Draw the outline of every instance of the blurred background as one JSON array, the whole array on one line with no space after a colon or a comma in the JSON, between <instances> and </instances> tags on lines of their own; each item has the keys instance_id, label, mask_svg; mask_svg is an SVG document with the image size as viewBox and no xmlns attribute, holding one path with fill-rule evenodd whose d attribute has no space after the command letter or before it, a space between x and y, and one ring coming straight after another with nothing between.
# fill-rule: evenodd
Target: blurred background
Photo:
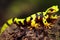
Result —
<instances>
[{"instance_id":1,"label":"blurred background","mask_svg":"<svg viewBox=\"0 0 60 40\"><path fill-rule=\"evenodd\" d=\"M0 0L0 28L3 24L4 23L9 19L13 17L17 17L24 18L32 14L36 13L40 11L41 12L45 11L46 9L54 5L58 5L60 9L60 0ZM56 13L59 14L60 14L60 12Z\"/></svg>"}]
</instances>

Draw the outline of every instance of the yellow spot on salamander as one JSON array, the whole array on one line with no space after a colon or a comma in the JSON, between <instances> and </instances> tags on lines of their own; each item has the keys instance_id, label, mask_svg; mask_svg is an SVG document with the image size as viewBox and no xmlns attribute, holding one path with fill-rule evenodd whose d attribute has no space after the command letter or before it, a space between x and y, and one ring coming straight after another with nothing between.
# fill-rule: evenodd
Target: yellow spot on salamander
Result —
<instances>
[{"instance_id":1,"label":"yellow spot on salamander","mask_svg":"<svg viewBox=\"0 0 60 40\"><path fill-rule=\"evenodd\" d=\"M35 27L35 22L36 24L35 20L36 18L36 14L34 14L30 16L34 19L31 20L31 26L34 27Z\"/></svg>"},{"instance_id":2,"label":"yellow spot on salamander","mask_svg":"<svg viewBox=\"0 0 60 40\"><path fill-rule=\"evenodd\" d=\"M24 26L24 20L26 19L21 19L15 18L14 22L15 21L18 25L19 24L19 20Z\"/></svg>"},{"instance_id":3,"label":"yellow spot on salamander","mask_svg":"<svg viewBox=\"0 0 60 40\"><path fill-rule=\"evenodd\" d=\"M12 20L14 20L12 18L7 21L10 26L13 22Z\"/></svg>"},{"instance_id":4,"label":"yellow spot on salamander","mask_svg":"<svg viewBox=\"0 0 60 40\"><path fill-rule=\"evenodd\" d=\"M29 22L31 17L30 16L26 18L26 21Z\"/></svg>"},{"instance_id":5,"label":"yellow spot on salamander","mask_svg":"<svg viewBox=\"0 0 60 40\"><path fill-rule=\"evenodd\" d=\"M38 12L37 15L40 15L41 13L42 12Z\"/></svg>"},{"instance_id":6,"label":"yellow spot on salamander","mask_svg":"<svg viewBox=\"0 0 60 40\"><path fill-rule=\"evenodd\" d=\"M59 17L57 15L53 16L52 14L50 18L53 19L57 19Z\"/></svg>"},{"instance_id":7,"label":"yellow spot on salamander","mask_svg":"<svg viewBox=\"0 0 60 40\"><path fill-rule=\"evenodd\" d=\"M36 18L36 14L34 14L30 16L34 19L31 20L35 20Z\"/></svg>"},{"instance_id":8,"label":"yellow spot on salamander","mask_svg":"<svg viewBox=\"0 0 60 40\"><path fill-rule=\"evenodd\" d=\"M50 16L47 15L43 17L45 18L46 19Z\"/></svg>"},{"instance_id":9,"label":"yellow spot on salamander","mask_svg":"<svg viewBox=\"0 0 60 40\"><path fill-rule=\"evenodd\" d=\"M38 21L40 18L40 16L38 16Z\"/></svg>"},{"instance_id":10,"label":"yellow spot on salamander","mask_svg":"<svg viewBox=\"0 0 60 40\"><path fill-rule=\"evenodd\" d=\"M43 16L47 15L46 14L46 12L43 12Z\"/></svg>"},{"instance_id":11,"label":"yellow spot on salamander","mask_svg":"<svg viewBox=\"0 0 60 40\"><path fill-rule=\"evenodd\" d=\"M34 27L35 27L35 23L36 23L33 19L31 22L31 26Z\"/></svg>"},{"instance_id":12,"label":"yellow spot on salamander","mask_svg":"<svg viewBox=\"0 0 60 40\"><path fill-rule=\"evenodd\" d=\"M40 16L41 12L39 12L37 13L38 17L38 21L40 18Z\"/></svg>"},{"instance_id":13,"label":"yellow spot on salamander","mask_svg":"<svg viewBox=\"0 0 60 40\"><path fill-rule=\"evenodd\" d=\"M47 19L43 18L43 22L45 26L49 26L49 23L45 20Z\"/></svg>"},{"instance_id":14,"label":"yellow spot on salamander","mask_svg":"<svg viewBox=\"0 0 60 40\"><path fill-rule=\"evenodd\" d=\"M0 31L0 35L3 33L8 26L6 23L2 26L2 27Z\"/></svg>"},{"instance_id":15,"label":"yellow spot on salamander","mask_svg":"<svg viewBox=\"0 0 60 40\"><path fill-rule=\"evenodd\" d=\"M24 20L26 19L21 19L21 22L24 26Z\"/></svg>"},{"instance_id":16,"label":"yellow spot on salamander","mask_svg":"<svg viewBox=\"0 0 60 40\"><path fill-rule=\"evenodd\" d=\"M35 28L38 28L39 24L37 22L35 25Z\"/></svg>"}]
</instances>

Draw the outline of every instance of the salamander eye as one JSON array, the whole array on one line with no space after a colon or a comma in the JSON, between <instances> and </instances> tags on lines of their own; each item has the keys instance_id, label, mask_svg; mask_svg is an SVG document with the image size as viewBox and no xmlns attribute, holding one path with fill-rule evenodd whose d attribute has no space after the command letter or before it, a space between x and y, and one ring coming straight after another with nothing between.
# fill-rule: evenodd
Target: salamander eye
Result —
<instances>
[{"instance_id":1,"label":"salamander eye","mask_svg":"<svg viewBox=\"0 0 60 40\"><path fill-rule=\"evenodd\" d=\"M50 11L53 11L55 9L50 9Z\"/></svg>"}]
</instances>

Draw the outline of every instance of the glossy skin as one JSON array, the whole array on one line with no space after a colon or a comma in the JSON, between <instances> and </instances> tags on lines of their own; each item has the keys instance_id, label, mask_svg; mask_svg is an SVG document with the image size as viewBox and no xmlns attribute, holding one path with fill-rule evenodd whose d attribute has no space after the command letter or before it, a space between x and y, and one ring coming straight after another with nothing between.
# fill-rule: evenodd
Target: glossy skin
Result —
<instances>
[{"instance_id":1,"label":"glossy skin","mask_svg":"<svg viewBox=\"0 0 60 40\"><path fill-rule=\"evenodd\" d=\"M39 12L35 14L31 14L33 15L27 17L27 18L22 19L16 18L12 18L7 21L2 27L0 32L0 36L8 26L14 23L20 25L21 26L25 25L23 26L29 25L29 26L37 28L38 23L41 22L42 20L44 27L46 27L46 28L50 26L51 23L48 23L47 19L49 18L50 19L57 19L57 15L53 15L55 16L52 15L59 11L59 9L57 5L55 6L53 6L49 8L44 12ZM37 20L36 21L36 19L37 19ZM41 21L40 21L40 20L41 20Z\"/></svg>"}]
</instances>

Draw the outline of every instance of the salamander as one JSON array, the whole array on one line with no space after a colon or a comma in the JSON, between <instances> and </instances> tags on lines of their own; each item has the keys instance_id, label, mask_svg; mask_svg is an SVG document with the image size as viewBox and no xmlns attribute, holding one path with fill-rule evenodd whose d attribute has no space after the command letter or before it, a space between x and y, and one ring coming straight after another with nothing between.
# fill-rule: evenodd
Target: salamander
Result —
<instances>
[{"instance_id":1,"label":"salamander","mask_svg":"<svg viewBox=\"0 0 60 40\"><path fill-rule=\"evenodd\" d=\"M6 24L5 22L0 31L0 35L1 34L5 31L3 30L7 30L5 29L10 25L14 23L20 26L22 26L25 25L23 26L30 25L32 27L38 28L37 27L38 23L41 22L43 23L44 27L46 27L46 28L50 26L52 24L47 20L50 19L48 20L52 19L53 20L58 18L59 17L55 14L59 11L58 5L54 5L54 6L48 8L46 11L42 12L38 12L27 17L22 19L15 17L8 20L7 20Z\"/></svg>"}]
</instances>

